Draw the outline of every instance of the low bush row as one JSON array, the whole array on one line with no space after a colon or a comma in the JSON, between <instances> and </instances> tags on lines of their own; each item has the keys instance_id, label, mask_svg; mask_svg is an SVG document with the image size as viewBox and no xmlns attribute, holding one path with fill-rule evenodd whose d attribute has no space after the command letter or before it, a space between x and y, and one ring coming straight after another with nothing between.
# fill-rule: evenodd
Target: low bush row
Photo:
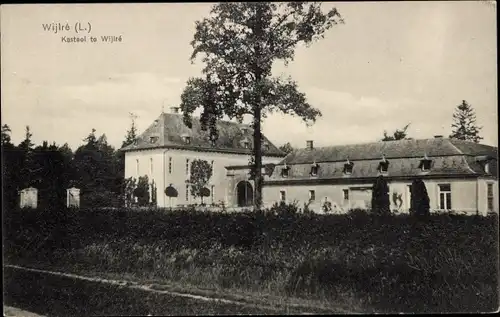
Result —
<instances>
[{"instance_id":1,"label":"low bush row","mask_svg":"<svg viewBox=\"0 0 500 317\"><path fill-rule=\"evenodd\" d=\"M127 272L206 286L213 286L308 297L332 299L350 294L367 305L381 311L481 311L494 310L497 304L498 244L498 217L433 214L418 218L407 215L389 215L379 216L357 211L342 215L324 215L297 213L286 209L286 206L276 206L270 210L229 214L189 209L172 211L154 209L16 210L4 214L5 235L4 252L7 262L26 261L50 262L56 265L79 265L103 271Z\"/></svg>"}]
</instances>

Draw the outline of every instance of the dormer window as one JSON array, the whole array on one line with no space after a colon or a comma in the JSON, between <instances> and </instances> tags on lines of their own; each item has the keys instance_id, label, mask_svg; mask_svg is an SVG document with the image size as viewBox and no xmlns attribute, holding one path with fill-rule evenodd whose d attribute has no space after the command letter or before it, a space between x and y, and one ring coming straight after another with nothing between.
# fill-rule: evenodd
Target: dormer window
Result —
<instances>
[{"instance_id":1,"label":"dormer window","mask_svg":"<svg viewBox=\"0 0 500 317\"><path fill-rule=\"evenodd\" d=\"M241 127L241 132L244 134L246 134L248 130L248 128L246 127Z\"/></svg>"},{"instance_id":2,"label":"dormer window","mask_svg":"<svg viewBox=\"0 0 500 317\"><path fill-rule=\"evenodd\" d=\"M281 176L285 178L289 176L289 169L290 169L286 164L285 162L285 164L281 171Z\"/></svg>"},{"instance_id":3,"label":"dormer window","mask_svg":"<svg viewBox=\"0 0 500 317\"><path fill-rule=\"evenodd\" d=\"M247 149L250 148L250 143L248 139L246 138L245 138L241 141L241 145L242 147Z\"/></svg>"},{"instance_id":4,"label":"dormer window","mask_svg":"<svg viewBox=\"0 0 500 317\"><path fill-rule=\"evenodd\" d=\"M191 137L188 135L183 135L182 138L185 144L190 144L191 142Z\"/></svg>"},{"instance_id":5,"label":"dormer window","mask_svg":"<svg viewBox=\"0 0 500 317\"><path fill-rule=\"evenodd\" d=\"M419 168L423 171L421 172L426 172L430 170L431 166L432 160L428 158L426 154L425 154L423 158L420 161Z\"/></svg>"},{"instance_id":6,"label":"dormer window","mask_svg":"<svg viewBox=\"0 0 500 317\"><path fill-rule=\"evenodd\" d=\"M211 142L211 146L214 147L216 146L216 140L212 139Z\"/></svg>"},{"instance_id":7,"label":"dormer window","mask_svg":"<svg viewBox=\"0 0 500 317\"><path fill-rule=\"evenodd\" d=\"M490 164L489 162L485 162L484 167L484 171L486 174L490 174Z\"/></svg>"},{"instance_id":8,"label":"dormer window","mask_svg":"<svg viewBox=\"0 0 500 317\"><path fill-rule=\"evenodd\" d=\"M310 175L313 176L317 176L318 174L319 166L315 161L311 166Z\"/></svg>"},{"instance_id":9,"label":"dormer window","mask_svg":"<svg viewBox=\"0 0 500 317\"><path fill-rule=\"evenodd\" d=\"M352 174L353 166L355 164L348 159L347 160L344 164L344 168L343 170L344 174L348 175Z\"/></svg>"},{"instance_id":10,"label":"dormer window","mask_svg":"<svg viewBox=\"0 0 500 317\"><path fill-rule=\"evenodd\" d=\"M158 137L156 136L151 136L150 139L150 143L153 144L157 142L158 141Z\"/></svg>"},{"instance_id":11,"label":"dormer window","mask_svg":"<svg viewBox=\"0 0 500 317\"><path fill-rule=\"evenodd\" d=\"M382 159L379 163L379 165L378 169L380 173L386 173L388 172L389 162L385 157L384 155Z\"/></svg>"},{"instance_id":12,"label":"dormer window","mask_svg":"<svg viewBox=\"0 0 500 317\"><path fill-rule=\"evenodd\" d=\"M264 142L263 145L264 150L268 151L270 148L270 146L268 142Z\"/></svg>"},{"instance_id":13,"label":"dormer window","mask_svg":"<svg viewBox=\"0 0 500 317\"><path fill-rule=\"evenodd\" d=\"M491 157L487 155L483 155L485 156L480 156L476 157L476 161L483 167L484 173L489 174L491 173L490 166L491 168L490 163Z\"/></svg>"}]
</instances>

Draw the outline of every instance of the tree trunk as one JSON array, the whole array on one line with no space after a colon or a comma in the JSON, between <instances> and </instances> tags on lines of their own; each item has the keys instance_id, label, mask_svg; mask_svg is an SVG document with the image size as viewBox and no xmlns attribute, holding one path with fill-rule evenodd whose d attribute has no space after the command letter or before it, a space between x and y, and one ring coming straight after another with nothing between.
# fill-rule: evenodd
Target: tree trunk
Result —
<instances>
[{"instance_id":1,"label":"tree trunk","mask_svg":"<svg viewBox=\"0 0 500 317\"><path fill-rule=\"evenodd\" d=\"M262 34L262 25L260 22L262 19L262 11L260 3L256 3L256 17L253 29L256 38L254 47L255 51L254 67L255 81L254 89L253 120L253 146L253 150L254 162L253 166L254 186L254 207L255 211L259 211L261 209L262 199L262 162L261 143L262 139L261 134L261 103L262 93L259 88L262 80L262 71L260 63L261 57L261 50L260 45Z\"/></svg>"},{"instance_id":2,"label":"tree trunk","mask_svg":"<svg viewBox=\"0 0 500 317\"><path fill-rule=\"evenodd\" d=\"M262 164L261 141L261 110L259 106L256 106L254 113L254 131L253 135L254 141L254 167L254 207L256 211L260 210L262 203Z\"/></svg>"}]
</instances>

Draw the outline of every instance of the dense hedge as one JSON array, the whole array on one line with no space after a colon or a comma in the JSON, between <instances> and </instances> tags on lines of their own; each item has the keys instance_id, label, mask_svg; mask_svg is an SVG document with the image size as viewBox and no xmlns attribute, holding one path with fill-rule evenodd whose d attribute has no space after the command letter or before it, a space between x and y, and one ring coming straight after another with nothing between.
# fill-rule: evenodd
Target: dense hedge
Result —
<instances>
[{"instance_id":1,"label":"dense hedge","mask_svg":"<svg viewBox=\"0 0 500 317\"><path fill-rule=\"evenodd\" d=\"M423 218L414 218L407 215L374 216L361 212L340 215L295 214L279 208L270 212L227 214L189 210L173 211L152 209L146 210L17 210L4 214L5 238L5 259L9 262L28 261L49 262L55 265L77 264L105 271L124 271L143 274L147 272L159 277L181 279L191 282L217 283L222 287L231 287L262 291L263 287L282 294L319 298L338 298L350 293L366 310L426 312L455 311L494 311L498 305L498 217L433 215Z\"/></svg>"}]
</instances>

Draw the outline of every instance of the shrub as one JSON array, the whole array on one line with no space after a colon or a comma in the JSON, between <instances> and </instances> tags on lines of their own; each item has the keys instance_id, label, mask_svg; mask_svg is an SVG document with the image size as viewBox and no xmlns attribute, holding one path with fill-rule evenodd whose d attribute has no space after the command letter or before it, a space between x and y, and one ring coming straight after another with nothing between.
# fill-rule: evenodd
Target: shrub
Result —
<instances>
[{"instance_id":1,"label":"shrub","mask_svg":"<svg viewBox=\"0 0 500 317\"><path fill-rule=\"evenodd\" d=\"M293 215L299 213L300 209L298 206L298 202L296 201L291 202L293 203L287 203L283 201L279 202L280 203L275 202L269 211L279 215Z\"/></svg>"},{"instance_id":2,"label":"shrub","mask_svg":"<svg viewBox=\"0 0 500 317\"><path fill-rule=\"evenodd\" d=\"M135 197L137 197L137 201L139 206L148 206L150 198L148 177L149 176L145 175L138 178L137 186L134 190L133 192Z\"/></svg>"},{"instance_id":3,"label":"shrub","mask_svg":"<svg viewBox=\"0 0 500 317\"><path fill-rule=\"evenodd\" d=\"M376 214L382 215L386 215L390 214L389 188L387 182L384 177L381 175L377 177L373 185L372 192L372 211Z\"/></svg>"},{"instance_id":4,"label":"shrub","mask_svg":"<svg viewBox=\"0 0 500 317\"><path fill-rule=\"evenodd\" d=\"M305 214L313 214L314 212L309 207L312 201L310 199L307 203L305 202L304 201L304 206L302 212Z\"/></svg>"},{"instance_id":5,"label":"shrub","mask_svg":"<svg viewBox=\"0 0 500 317\"><path fill-rule=\"evenodd\" d=\"M413 180L411 187L411 200L410 213L411 213L417 216L427 216L430 214L430 210L429 197L426 188L425 184L419 177Z\"/></svg>"},{"instance_id":6,"label":"shrub","mask_svg":"<svg viewBox=\"0 0 500 317\"><path fill-rule=\"evenodd\" d=\"M117 209L43 210L9 210L4 213L5 235L4 251L6 262L45 263L63 265L74 264L89 270L123 272L156 278L185 280L212 286L222 286L223 282L249 290L291 294L330 300L339 293L354 292L356 298L363 298L369 306L385 312L484 311L498 304L497 290L498 264L498 215L490 216L433 214L417 220L409 215L375 217L362 210L352 210L346 215L312 215L307 217L296 215L297 204L275 204L272 210L228 214L200 212L194 209L167 210L128 208Z\"/></svg>"}]
</instances>

